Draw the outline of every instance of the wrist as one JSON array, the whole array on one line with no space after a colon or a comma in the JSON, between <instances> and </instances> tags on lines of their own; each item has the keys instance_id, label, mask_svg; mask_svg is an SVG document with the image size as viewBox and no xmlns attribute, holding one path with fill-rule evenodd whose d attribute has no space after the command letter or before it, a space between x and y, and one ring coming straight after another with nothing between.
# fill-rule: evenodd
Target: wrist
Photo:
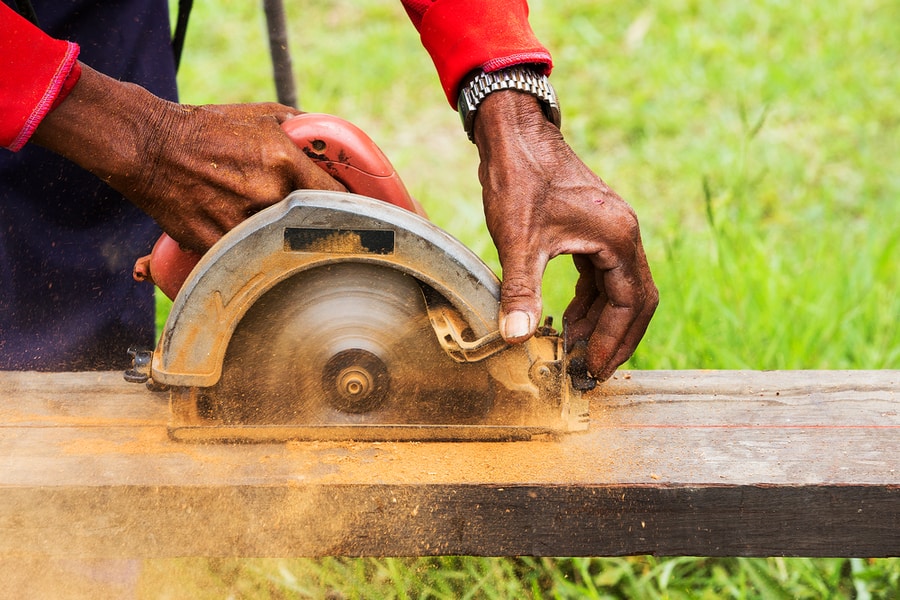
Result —
<instances>
[{"instance_id":1,"label":"wrist","mask_svg":"<svg viewBox=\"0 0 900 600\"><path fill-rule=\"evenodd\" d=\"M81 62L75 61L59 90L59 91L50 108L50 112L56 109L68 96L79 80L82 72Z\"/></svg>"},{"instance_id":2,"label":"wrist","mask_svg":"<svg viewBox=\"0 0 900 600\"><path fill-rule=\"evenodd\" d=\"M534 98L546 119L559 128L561 120L558 100L555 92L546 75L528 64L518 64L510 67L488 72L476 72L468 76L461 88L457 104L459 114L470 141L475 141L475 124L479 110L488 98L500 92L514 92Z\"/></svg>"},{"instance_id":3,"label":"wrist","mask_svg":"<svg viewBox=\"0 0 900 600\"><path fill-rule=\"evenodd\" d=\"M524 143L532 144L539 140L555 139L561 137L560 130L548 120L538 100L532 96L511 90L504 90L493 94L484 100L476 116L473 131L473 141L481 153L491 149L494 153L505 147L509 150Z\"/></svg>"},{"instance_id":4,"label":"wrist","mask_svg":"<svg viewBox=\"0 0 900 600\"><path fill-rule=\"evenodd\" d=\"M81 75L66 97L40 124L32 138L33 142L67 158L106 181L120 175L132 173L139 169L146 150L148 133L157 119L153 115L162 112L166 102L137 85L114 80L83 64Z\"/></svg>"}]
</instances>

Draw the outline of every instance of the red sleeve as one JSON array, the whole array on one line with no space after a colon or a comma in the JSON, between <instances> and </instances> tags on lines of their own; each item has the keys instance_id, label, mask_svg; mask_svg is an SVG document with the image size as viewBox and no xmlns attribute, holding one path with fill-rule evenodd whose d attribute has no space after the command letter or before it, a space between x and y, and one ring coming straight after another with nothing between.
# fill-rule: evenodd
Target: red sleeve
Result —
<instances>
[{"instance_id":1,"label":"red sleeve","mask_svg":"<svg viewBox=\"0 0 900 600\"><path fill-rule=\"evenodd\" d=\"M448 101L455 109L461 82L470 71L480 68L487 72L518 64L529 63L542 65L546 74L552 70L552 60L549 52L537 39L528 22L527 0L402 0L404 6L434 62Z\"/></svg>"},{"instance_id":2,"label":"red sleeve","mask_svg":"<svg viewBox=\"0 0 900 600\"><path fill-rule=\"evenodd\" d=\"M80 68L77 62L79 48L76 44L51 38L20 16L4 3L0 2L0 145L16 152L26 143L40 122L74 85L80 73Z\"/></svg>"}]
</instances>

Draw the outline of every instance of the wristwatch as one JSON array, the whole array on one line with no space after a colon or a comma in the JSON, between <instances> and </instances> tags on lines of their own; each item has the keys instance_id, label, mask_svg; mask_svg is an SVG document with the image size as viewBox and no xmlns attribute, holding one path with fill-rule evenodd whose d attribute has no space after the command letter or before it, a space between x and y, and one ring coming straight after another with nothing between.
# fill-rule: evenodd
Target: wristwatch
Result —
<instances>
[{"instance_id":1,"label":"wristwatch","mask_svg":"<svg viewBox=\"0 0 900 600\"><path fill-rule=\"evenodd\" d=\"M480 104L491 93L500 90L512 89L533 95L539 100L543 111L547 119L559 127L561 123L561 115L557 95L547 76L539 73L532 67L525 65L516 66L480 74L463 87L458 98L457 108L464 128L470 141L474 142L474 118Z\"/></svg>"}]
</instances>

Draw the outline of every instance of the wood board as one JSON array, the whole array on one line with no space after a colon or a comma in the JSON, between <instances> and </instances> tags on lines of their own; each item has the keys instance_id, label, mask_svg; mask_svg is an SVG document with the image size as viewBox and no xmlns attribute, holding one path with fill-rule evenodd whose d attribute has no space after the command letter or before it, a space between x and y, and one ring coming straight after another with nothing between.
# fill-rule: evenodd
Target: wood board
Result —
<instances>
[{"instance_id":1,"label":"wood board","mask_svg":"<svg viewBox=\"0 0 900 600\"><path fill-rule=\"evenodd\" d=\"M557 439L503 443L404 443L292 442L280 444L198 445L170 441L166 434L167 396L123 381L120 373L0 373L0 556L163 557L186 556L359 556L482 555L603 556L639 554L728 556L898 556L900 546L900 371L622 371L591 396L591 430Z\"/></svg>"}]
</instances>

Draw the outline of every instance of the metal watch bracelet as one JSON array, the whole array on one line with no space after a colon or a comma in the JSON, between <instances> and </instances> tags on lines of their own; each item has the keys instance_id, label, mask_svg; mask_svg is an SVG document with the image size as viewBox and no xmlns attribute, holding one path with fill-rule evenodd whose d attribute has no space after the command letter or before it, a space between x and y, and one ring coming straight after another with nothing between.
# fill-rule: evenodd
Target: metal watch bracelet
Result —
<instances>
[{"instance_id":1,"label":"metal watch bracelet","mask_svg":"<svg viewBox=\"0 0 900 600\"><path fill-rule=\"evenodd\" d=\"M487 96L496 91L512 89L533 95L537 98L547 119L559 127L561 123L561 115L557 95L547 76L536 72L532 67L523 64L478 75L462 88L458 98L457 108L464 128L470 141L474 142L474 118L480 104Z\"/></svg>"}]
</instances>

